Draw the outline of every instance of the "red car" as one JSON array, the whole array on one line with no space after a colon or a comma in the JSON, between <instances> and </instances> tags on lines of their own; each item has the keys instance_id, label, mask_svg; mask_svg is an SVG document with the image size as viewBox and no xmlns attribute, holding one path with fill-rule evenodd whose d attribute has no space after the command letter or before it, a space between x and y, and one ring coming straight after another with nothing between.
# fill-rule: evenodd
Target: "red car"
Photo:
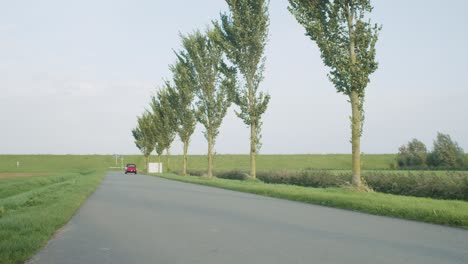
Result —
<instances>
[{"instance_id":1,"label":"red car","mask_svg":"<svg viewBox=\"0 0 468 264\"><path fill-rule=\"evenodd\" d=\"M125 168L125 174L130 173L138 174L137 173L137 168L135 164L127 164Z\"/></svg>"}]
</instances>

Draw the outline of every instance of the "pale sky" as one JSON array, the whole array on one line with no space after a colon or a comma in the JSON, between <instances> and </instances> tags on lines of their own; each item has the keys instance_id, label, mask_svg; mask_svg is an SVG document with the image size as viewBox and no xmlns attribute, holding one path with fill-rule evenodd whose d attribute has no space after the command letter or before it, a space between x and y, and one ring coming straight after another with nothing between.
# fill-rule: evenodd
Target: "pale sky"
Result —
<instances>
[{"instance_id":1,"label":"pale sky","mask_svg":"<svg viewBox=\"0 0 468 264\"><path fill-rule=\"evenodd\" d=\"M180 48L179 32L185 33L204 28L227 7L223 0L201 0L197 1L177 0L168 1L150 0L80 0L74 1L52 0L0 0L0 154L126 154L139 153L133 142L130 130L136 126L136 116L142 113L163 79L171 77L167 66L175 61L172 49ZM430 148L438 131L450 134L464 149L468 151L468 31L467 0L434 1L412 0L374 0L373 21L384 25L377 47L377 58L381 67L372 76L367 90L365 107L366 115L362 145L363 153L396 153L399 146L414 138L420 139ZM350 153L350 106L345 96L338 94L327 78L327 71L320 58L316 44L304 35L304 30L287 10L287 0L271 0L270 9L271 20L270 35L267 51L266 77L261 88L271 94L271 102L264 117L262 154ZM232 107L221 128L215 149L219 153L249 153L248 128L234 115ZM206 154L206 141L202 134L203 128L199 125L192 138L189 152L193 154ZM181 144L177 139L172 148L172 153L181 153Z\"/></svg>"}]
</instances>

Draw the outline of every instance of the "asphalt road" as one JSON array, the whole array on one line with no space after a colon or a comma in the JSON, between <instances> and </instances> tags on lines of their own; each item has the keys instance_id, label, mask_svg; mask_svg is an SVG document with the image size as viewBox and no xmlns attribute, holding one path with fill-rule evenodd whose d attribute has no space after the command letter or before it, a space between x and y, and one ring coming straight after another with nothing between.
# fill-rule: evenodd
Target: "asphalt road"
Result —
<instances>
[{"instance_id":1,"label":"asphalt road","mask_svg":"<svg viewBox=\"0 0 468 264\"><path fill-rule=\"evenodd\" d=\"M166 180L142 175L125 175L116 171L108 174L102 184L66 226L29 263L40 264L94 263L98 264L113 263L203 264L278 263L284 264L301 263L425 263L446 264L453 263L468 264L468 231L452 228L364 214L247 194Z\"/></svg>"}]
</instances>

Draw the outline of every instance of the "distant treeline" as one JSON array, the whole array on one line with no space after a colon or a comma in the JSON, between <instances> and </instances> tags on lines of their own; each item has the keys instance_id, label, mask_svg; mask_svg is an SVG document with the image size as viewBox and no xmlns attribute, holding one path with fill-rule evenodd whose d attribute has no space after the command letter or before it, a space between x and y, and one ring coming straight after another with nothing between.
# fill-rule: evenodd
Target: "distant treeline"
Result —
<instances>
[{"instance_id":1,"label":"distant treeline","mask_svg":"<svg viewBox=\"0 0 468 264\"><path fill-rule=\"evenodd\" d=\"M417 139L413 139L405 145L402 145L399 149L396 162L396 166L401 169L425 169L429 168L432 170L463 170L468 168L468 160L462 148L448 134L438 133L436 138L434 141L432 150L428 151L424 143Z\"/></svg>"}]
</instances>

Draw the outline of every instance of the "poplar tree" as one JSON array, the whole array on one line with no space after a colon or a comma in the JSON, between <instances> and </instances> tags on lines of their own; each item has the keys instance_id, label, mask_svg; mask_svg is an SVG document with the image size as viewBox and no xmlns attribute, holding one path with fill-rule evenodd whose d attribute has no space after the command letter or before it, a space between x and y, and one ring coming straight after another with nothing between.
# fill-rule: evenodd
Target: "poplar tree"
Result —
<instances>
[{"instance_id":1,"label":"poplar tree","mask_svg":"<svg viewBox=\"0 0 468 264\"><path fill-rule=\"evenodd\" d=\"M174 86L167 85L168 87L169 97L173 108L176 113L176 122L177 124L176 129L180 139L183 144L183 166L182 175L187 175L187 156L190 139L195 130L196 122L196 115L194 107L194 102L195 92L194 81L192 77L189 64L185 58L176 52L177 62L169 68L172 70Z\"/></svg>"},{"instance_id":2,"label":"poplar tree","mask_svg":"<svg viewBox=\"0 0 468 264\"><path fill-rule=\"evenodd\" d=\"M187 36L182 36L184 50L180 54L189 64L191 73L193 77L193 82L197 99L196 105L197 109L197 119L205 128L204 135L207 140L208 146L208 177L213 178L213 150L216 139L219 133L219 128L231 103L231 99L232 91L235 86L235 71L226 65L223 60L224 54L221 47L214 42L214 32L208 29L203 35L199 30Z\"/></svg>"},{"instance_id":3,"label":"poplar tree","mask_svg":"<svg viewBox=\"0 0 468 264\"><path fill-rule=\"evenodd\" d=\"M339 92L347 96L351 105L352 114L350 118L352 134L351 140L352 146L352 169L353 175L352 184L360 190L364 188L361 175L360 141L363 129L364 115L363 107L365 95L365 89L370 81L369 77L378 67L375 57L376 53L375 47L381 27L376 24L372 24L368 16L373 8L369 0L289 0L289 10L306 30L306 35L316 42L320 50L323 63L330 68L329 78Z\"/></svg>"},{"instance_id":4,"label":"poplar tree","mask_svg":"<svg viewBox=\"0 0 468 264\"><path fill-rule=\"evenodd\" d=\"M464 150L460 147L458 143L451 138L450 135L441 133L439 132L436 139L433 144L433 151L430 153L428 162L430 166L438 167L455 168L461 168L466 164L466 160Z\"/></svg>"},{"instance_id":5,"label":"poplar tree","mask_svg":"<svg viewBox=\"0 0 468 264\"><path fill-rule=\"evenodd\" d=\"M225 52L229 60L234 64L238 71L242 76L242 82L236 91L233 102L239 106L240 112L236 112L237 116L242 119L245 124L250 127L250 157L251 177L256 179L256 157L261 144L260 140L261 136L261 117L266 110L270 97L269 95L258 91L260 84L263 79L263 75L265 67L265 59L264 52L268 37L269 16L268 9L269 0L226 0L230 10L230 14L222 13L221 15L220 22L215 22L214 25L219 38L219 42Z\"/></svg>"},{"instance_id":6,"label":"poplar tree","mask_svg":"<svg viewBox=\"0 0 468 264\"><path fill-rule=\"evenodd\" d=\"M168 84L167 82L165 87L157 92L156 96L152 96L150 105L151 109L151 113L153 117L154 131L157 138L156 145L155 147L159 157L159 161L162 154L165 149L166 151L166 162L167 170L170 171L170 147L175 138L177 125L176 120L176 113L172 106L169 97L168 88Z\"/></svg>"},{"instance_id":7,"label":"poplar tree","mask_svg":"<svg viewBox=\"0 0 468 264\"><path fill-rule=\"evenodd\" d=\"M154 149L155 148L156 140L154 133L152 120L151 113L146 112L141 116L136 118L138 124L136 128L132 130L132 134L135 140L135 143L137 147L142 153L144 155L145 165L145 171L148 167L149 157Z\"/></svg>"}]
</instances>

